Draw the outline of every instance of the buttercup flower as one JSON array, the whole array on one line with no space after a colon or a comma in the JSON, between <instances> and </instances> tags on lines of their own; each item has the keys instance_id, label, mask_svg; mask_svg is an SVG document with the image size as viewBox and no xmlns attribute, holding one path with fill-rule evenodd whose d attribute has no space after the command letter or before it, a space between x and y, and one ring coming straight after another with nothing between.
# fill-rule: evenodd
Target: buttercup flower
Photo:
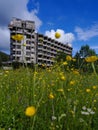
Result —
<instances>
[{"instance_id":1,"label":"buttercup flower","mask_svg":"<svg viewBox=\"0 0 98 130\"><path fill-rule=\"evenodd\" d=\"M66 80L65 76L61 76L61 80L63 81Z\"/></svg>"},{"instance_id":2,"label":"buttercup flower","mask_svg":"<svg viewBox=\"0 0 98 130\"><path fill-rule=\"evenodd\" d=\"M75 83L76 82L72 80L71 82L70 80L70 85L74 85Z\"/></svg>"},{"instance_id":3,"label":"buttercup flower","mask_svg":"<svg viewBox=\"0 0 98 130\"><path fill-rule=\"evenodd\" d=\"M96 56L90 56L84 59L86 60L84 61L89 62L96 62L94 61L98 60L98 57Z\"/></svg>"},{"instance_id":4,"label":"buttercup flower","mask_svg":"<svg viewBox=\"0 0 98 130\"><path fill-rule=\"evenodd\" d=\"M66 58L67 61L71 61L72 59L73 58L69 55L67 55Z\"/></svg>"},{"instance_id":5,"label":"buttercup flower","mask_svg":"<svg viewBox=\"0 0 98 130\"><path fill-rule=\"evenodd\" d=\"M71 60L74 62L77 60L74 58Z\"/></svg>"},{"instance_id":6,"label":"buttercup flower","mask_svg":"<svg viewBox=\"0 0 98 130\"><path fill-rule=\"evenodd\" d=\"M58 32L55 33L55 38L60 38L61 34Z\"/></svg>"},{"instance_id":7,"label":"buttercup flower","mask_svg":"<svg viewBox=\"0 0 98 130\"><path fill-rule=\"evenodd\" d=\"M95 100L92 102L96 103L98 101Z\"/></svg>"},{"instance_id":8,"label":"buttercup flower","mask_svg":"<svg viewBox=\"0 0 98 130\"><path fill-rule=\"evenodd\" d=\"M86 89L86 91L88 94L91 90L90 89Z\"/></svg>"},{"instance_id":9,"label":"buttercup flower","mask_svg":"<svg viewBox=\"0 0 98 130\"><path fill-rule=\"evenodd\" d=\"M54 95L51 93L50 92L49 97L50 99L54 99Z\"/></svg>"},{"instance_id":10,"label":"buttercup flower","mask_svg":"<svg viewBox=\"0 0 98 130\"><path fill-rule=\"evenodd\" d=\"M75 75L79 75L79 71L77 70L73 70L73 72Z\"/></svg>"},{"instance_id":11,"label":"buttercup flower","mask_svg":"<svg viewBox=\"0 0 98 130\"><path fill-rule=\"evenodd\" d=\"M34 106L31 106L27 107L25 111L25 115L31 117L29 116L33 116L36 112L36 108Z\"/></svg>"},{"instance_id":12,"label":"buttercup flower","mask_svg":"<svg viewBox=\"0 0 98 130\"><path fill-rule=\"evenodd\" d=\"M61 92L65 91L61 88L62 89L57 89L58 92Z\"/></svg>"},{"instance_id":13,"label":"buttercup flower","mask_svg":"<svg viewBox=\"0 0 98 130\"><path fill-rule=\"evenodd\" d=\"M67 65L68 64L65 60L65 62L63 62L63 65Z\"/></svg>"},{"instance_id":14,"label":"buttercup flower","mask_svg":"<svg viewBox=\"0 0 98 130\"><path fill-rule=\"evenodd\" d=\"M20 41L23 40L24 36L20 34L15 34L17 35L12 35L11 39L12 37L12 39Z\"/></svg>"},{"instance_id":15,"label":"buttercup flower","mask_svg":"<svg viewBox=\"0 0 98 130\"><path fill-rule=\"evenodd\" d=\"M98 87L94 86L93 85L93 89L96 89Z\"/></svg>"}]
</instances>

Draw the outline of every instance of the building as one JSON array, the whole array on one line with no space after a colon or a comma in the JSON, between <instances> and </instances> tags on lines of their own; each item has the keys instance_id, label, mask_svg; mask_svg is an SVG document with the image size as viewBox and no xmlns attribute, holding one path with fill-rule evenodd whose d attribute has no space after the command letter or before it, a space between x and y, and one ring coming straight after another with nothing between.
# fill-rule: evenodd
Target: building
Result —
<instances>
[{"instance_id":1,"label":"building","mask_svg":"<svg viewBox=\"0 0 98 130\"><path fill-rule=\"evenodd\" d=\"M68 44L64 44L41 34L37 33L35 33L35 22L26 20L16 19L18 18L13 18L13 19L8 26L8 27L10 30L10 51L11 61L13 62L17 61L18 62L27 64L32 63L41 65L42 64L46 64L48 66L52 65L54 61L53 59L56 57L58 51L62 51L69 55L73 54L72 53L72 47ZM11 37L19 34L19 35L23 35L23 39L21 40L16 40Z\"/></svg>"}]
</instances>

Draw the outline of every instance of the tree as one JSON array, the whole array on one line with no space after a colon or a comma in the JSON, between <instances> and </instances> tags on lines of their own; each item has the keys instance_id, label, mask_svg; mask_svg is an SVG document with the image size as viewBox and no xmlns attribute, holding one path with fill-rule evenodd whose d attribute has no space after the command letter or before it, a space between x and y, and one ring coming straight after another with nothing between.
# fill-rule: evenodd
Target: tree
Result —
<instances>
[{"instance_id":1,"label":"tree","mask_svg":"<svg viewBox=\"0 0 98 130\"><path fill-rule=\"evenodd\" d=\"M9 55L5 53L0 51L0 66L2 66L2 62L5 62L9 60Z\"/></svg>"},{"instance_id":2,"label":"tree","mask_svg":"<svg viewBox=\"0 0 98 130\"><path fill-rule=\"evenodd\" d=\"M78 52L77 51L74 57L76 60L76 62L74 62L74 65L77 70L80 66L82 61L80 57L80 53Z\"/></svg>"},{"instance_id":3,"label":"tree","mask_svg":"<svg viewBox=\"0 0 98 130\"><path fill-rule=\"evenodd\" d=\"M83 45L83 47L82 45L79 51L79 52L76 53L74 57L76 60L75 67L80 70L85 71L89 70L88 69L86 64L88 63L85 62L85 58L89 56L92 56L97 55L95 51L95 50L92 49L88 46L90 45Z\"/></svg>"},{"instance_id":4,"label":"tree","mask_svg":"<svg viewBox=\"0 0 98 130\"><path fill-rule=\"evenodd\" d=\"M54 59L58 62L65 61L66 59L66 53L63 52L63 51L59 51L61 52L58 52L56 58Z\"/></svg>"},{"instance_id":5,"label":"tree","mask_svg":"<svg viewBox=\"0 0 98 130\"><path fill-rule=\"evenodd\" d=\"M84 58L88 56L96 55L96 54L95 50L94 50L89 47L90 46L86 44L86 45L81 46L79 53L81 58Z\"/></svg>"}]
</instances>

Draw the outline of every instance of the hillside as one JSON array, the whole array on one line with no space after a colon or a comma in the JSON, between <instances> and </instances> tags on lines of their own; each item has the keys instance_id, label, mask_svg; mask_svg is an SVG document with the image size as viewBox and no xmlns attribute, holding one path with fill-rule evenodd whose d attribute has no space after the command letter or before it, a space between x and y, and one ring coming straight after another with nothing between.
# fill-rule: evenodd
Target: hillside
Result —
<instances>
[{"instance_id":1,"label":"hillside","mask_svg":"<svg viewBox=\"0 0 98 130\"><path fill-rule=\"evenodd\" d=\"M5 53L0 51L0 66L3 64L1 63L9 60L9 55Z\"/></svg>"}]
</instances>

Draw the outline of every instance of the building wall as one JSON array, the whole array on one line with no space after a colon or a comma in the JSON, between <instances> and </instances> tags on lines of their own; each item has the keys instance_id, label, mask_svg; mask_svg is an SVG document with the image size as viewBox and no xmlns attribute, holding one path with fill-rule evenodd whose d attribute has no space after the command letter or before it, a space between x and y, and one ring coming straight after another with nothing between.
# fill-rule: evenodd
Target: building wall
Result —
<instances>
[{"instance_id":1,"label":"building wall","mask_svg":"<svg viewBox=\"0 0 98 130\"><path fill-rule=\"evenodd\" d=\"M62 44L64 43L59 42L56 40L50 38L41 34L37 34L38 40L37 41L38 47L37 52L38 52L37 56L38 54L37 59L37 63L40 64L44 63L45 64L49 65L49 66L53 64L54 62L54 60L53 60L56 56L59 51L62 51L69 55L73 54L72 53L72 47L71 47L66 44Z\"/></svg>"},{"instance_id":2,"label":"building wall","mask_svg":"<svg viewBox=\"0 0 98 130\"><path fill-rule=\"evenodd\" d=\"M36 63L40 65L42 64L46 64L48 66L52 65L54 62L54 60L53 60L56 56L58 51L62 51L66 53L67 54L71 55L72 53L72 46L71 48L68 44L64 44L41 34L37 33L35 33L35 23L31 21L27 21L27 20L24 21L20 19L14 18L10 23L8 27L9 27L10 31L10 53L12 62L17 61L23 63ZM12 39L12 35L16 35L17 34L21 34L25 37L20 41L19 41Z\"/></svg>"},{"instance_id":3,"label":"building wall","mask_svg":"<svg viewBox=\"0 0 98 130\"><path fill-rule=\"evenodd\" d=\"M32 63L36 63L36 39L35 41L36 37L36 34L34 33L35 29L35 23L30 21L23 21L19 19L17 19L16 18L12 20L8 27L9 27L10 31L10 53L12 62L14 61L31 63L34 62ZM12 39L12 36L17 34L22 34L24 36L23 40L19 41Z\"/></svg>"}]
</instances>

